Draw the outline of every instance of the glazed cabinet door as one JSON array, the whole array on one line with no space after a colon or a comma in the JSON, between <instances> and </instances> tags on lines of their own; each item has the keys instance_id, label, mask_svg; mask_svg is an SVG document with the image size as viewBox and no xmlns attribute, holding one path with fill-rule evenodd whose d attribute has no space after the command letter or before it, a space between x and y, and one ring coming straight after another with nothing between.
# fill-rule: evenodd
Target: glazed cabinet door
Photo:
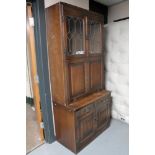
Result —
<instances>
[{"instance_id":1,"label":"glazed cabinet door","mask_svg":"<svg viewBox=\"0 0 155 155\"><path fill-rule=\"evenodd\" d=\"M76 115L76 141L79 147L81 147L89 142L92 137L93 137L95 129L95 124L94 120L95 116L95 112L93 106L94 105L90 105L77 112Z\"/></svg>"},{"instance_id":2,"label":"glazed cabinet door","mask_svg":"<svg viewBox=\"0 0 155 155\"><path fill-rule=\"evenodd\" d=\"M98 91L104 89L104 69L103 58L104 60L103 54L104 50L103 52L103 16L96 16L93 14L89 14L87 18L87 29L86 33L88 45L88 49L89 65L89 74L90 84L89 89L90 87L90 92L93 92Z\"/></svg>"},{"instance_id":3,"label":"glazed cabinet door","mask_svg":"<svg viewBox=\"0 0 155 155\"><path fill-rule=\"evenodd\" d=\"M88 29L87 34L88 38L87 36L88 40L88 54L91 56L98 55L102 55L103 53L103 21L98 20L92 17L90 17L92 18L88 17L87 24Z\"/></svg>"},{"instance_id":4,"label":"glazed cabinet door","mask_svg":"<svg viewBox=\"0 0 155 155\"><path fill-rule=\"evenodd\" d=\"M110 105L108 101L106 100L108 99L103 99L105 100L98 101L96 104L96 130L99 131L106 127L106 126L110 119Z\"/></svg>"},{"instance_id":5,"label":"glazed cabinet door","mask_svg":"<svg viewBox=\"0 0 155 155\"><path fill-rule=\"evenodd\" d=\"M64 35L63 42L65 55L68 57L73 57L84 56L86 55L85 48L85 13L81 10L76 8L76 9L69 7L66 5L64 5L63 8L63 37Z\"/></svg>"}]
</instances>

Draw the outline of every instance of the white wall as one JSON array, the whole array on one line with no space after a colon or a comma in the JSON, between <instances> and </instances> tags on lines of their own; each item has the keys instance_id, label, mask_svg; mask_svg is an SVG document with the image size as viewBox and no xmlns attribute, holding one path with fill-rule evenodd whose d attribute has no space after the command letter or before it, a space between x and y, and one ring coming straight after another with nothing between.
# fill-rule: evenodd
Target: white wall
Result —
<instances>
[{"instance_id":1,"label":"white wall","mask_svg":"<svg viewBox=\"0 0 155 155\"><path fill-rule=\"evenodd\" d=\"M89 0L44 0L45 4L45 8L46 8L56 3L62 1L60 2L65 2L79 7L89 10Z\"/></svg>"},{"instance_id":2,"label":"white wall","mask_svg":"<svg viewBox=\"0 0 155 155\"><path fill-rule=\"evenodd\" d=\"M26 96L32 98L33 98L33 93L32 86L31 77L30 66L30 62L28 52L28 46L27 44L26 58Z\"/></svg>"},{"instance_id":3,"label":"white wall","mask_svg":"<svg viewBox=\"0 0 155 155\"><path fill-rule=\"evenodd\" d=\"M115 20L122 18L129 17L129 1L124 1L124 2L114 5L108 8L108 23L114 22L112 21Z\"/></svg>"},{"instance_id":4,"label":"white wall","mask_svg":"<svg viewBox=\"0 0 155 155\"><path fill-rule=\"evenodd\" d=\"M105 73L106 78L105 82L106 86L106 89L111 91L112 93L112 100L113 98L112 105L112 117L118 119L124 119L125 123L129 121L129 93L128 95L129 87L129 20L125 20L125 21L116 22L106 25L105 30L105 55L106 59L105 64L106 72Z\"/></svg>"},{"instance_id":5,"label":"white wall","mask_svg":"<svg viewBox=\"0 0 155 155\"><path fill-rule=\"evenodd\" d=\"M129 98L128 94L129 88L129 40L129 20L122 21L115 23L112 21L122 18L129 17L129 1L126 1L112 6L108 8L108 23L105 27L105 46L106 60L105 64L106 68L106 89L112 91L113 104L112 107L112 117L118 119L124 119L125 123L129 121Z\"/></svg>"}]
</instances>

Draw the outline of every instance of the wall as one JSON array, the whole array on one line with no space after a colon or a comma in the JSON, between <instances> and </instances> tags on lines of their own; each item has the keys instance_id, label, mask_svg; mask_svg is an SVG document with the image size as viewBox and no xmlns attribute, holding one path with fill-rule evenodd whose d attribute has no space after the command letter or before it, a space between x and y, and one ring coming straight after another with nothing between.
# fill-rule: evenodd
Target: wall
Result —
<instances>
[{"instance_id":1,"label":"wall","mask_svg":"<svg viewBox=\"0 0 155 155\"><path fill-rule=\"evenodd\" d=\"M108 24L105 28L105 69L106 67L105 77L106 89L111 91L112 93L112 100L113 98L112 107L112 117L118 119L128 122L129 120L129 93L128 95L129 87L129 20L123 20L125 21L116 22Z\"/></svg>"},{"instance_id":2,"label":"wall","mask_svg":"<svg viewBox=\"0 0 155 155\"><path fill-rule=\"evenodd\" d=\"M129 121L129 93L128 95L129 87L129 20L126 20L118 22L113 22L113 20L116 20L122 18L129 17L129 1L126 1L112 6L108 8L108 23L105 27L105 66L106 70L105 74L106 78L105 81L106 85L106 89L111 91L112 93L113 102L112 107L112 117L126 122L128 123Z\"/></svg>"},{"instance_id":3,"label":"wall","mask_svg":"<svg viewBox=\"0 0 155 155\"><path fill-rule=\"evenodd\" d=\"M123 2L122 2L118 4L112 6L108 8L108 23L114 22L112 21L115 20L122 18L129 17L129 1L125 1Z\"/></svg>"},{"instance_id":4,"label":"wall","mask_svg":"<svg viewBox=\"0 0 155 155\"><path fill-rule=\"evenodd\" d=\"M88 10L89 8L89 0L44 0L45 4L45 8L46 8L60 1L63 2L64 2L77 6Z\"/></svg>"},{"instance_id":5,"label":"wall","mask_svg":"<svg viewBox=\"0 0 155 155\"><path fill-rule=\"evenodd\" d=\"M26 57L26 96L32 98L33 98L33 93L32 86L31 77L30 66L30 62L28 52L28 48L27 46Z\"/></svg>"}]
</instances>

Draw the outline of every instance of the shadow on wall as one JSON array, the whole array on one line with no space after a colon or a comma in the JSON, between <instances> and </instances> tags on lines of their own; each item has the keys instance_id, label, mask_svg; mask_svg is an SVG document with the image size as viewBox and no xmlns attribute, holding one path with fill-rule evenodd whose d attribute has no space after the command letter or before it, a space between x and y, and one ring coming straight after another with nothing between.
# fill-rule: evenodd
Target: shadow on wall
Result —
<instances>
[{"instance_id":1,"label":"shadow on wall","mask_svg":"<svg viewBox=\"0 0 155 155\"><path fill-rule=\"evenodd\" d=\"M105 36L104 34L105 40L105 81L106 89L112 91L113 104L112 107L112 117L126 122L128 123L129 121L129 20L126 20L118 22L114 23L111 23L105 26Z\"/></svg>"}]
</instances>

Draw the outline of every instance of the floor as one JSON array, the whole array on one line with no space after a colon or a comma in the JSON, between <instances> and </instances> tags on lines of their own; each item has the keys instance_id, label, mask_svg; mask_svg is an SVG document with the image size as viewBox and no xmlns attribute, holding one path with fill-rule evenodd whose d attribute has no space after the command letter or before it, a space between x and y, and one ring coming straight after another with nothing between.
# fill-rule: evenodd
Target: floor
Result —
<instances>
[{"instance_id":1,"label":"floor","mask_svg":"<svg viewBox=\"0 0 155 155\"><path fill-rule=\"evenodd\" d=\"M79 151L78 155L129 155L129 128L128 124L124 123L120 122L122 121L115 120L113 119L109 128L99 136L92 142L80 152ZM74 154L57 142L55 142L51 144L44 144L31 152L27 155L74 155Z\"/></svg>"},{"instance_id":2,"label":"floor","mask_svg":"<svg viewBox=\"0 0 155 155\"><path fill-rule=\"evenodd\" d=\"M26 152L30 152L31 151L35 148L41 144L39 132L39 127L37 123L36 116L35 112L29 104L26 104Z\"/></svg>"}]
</instances>

